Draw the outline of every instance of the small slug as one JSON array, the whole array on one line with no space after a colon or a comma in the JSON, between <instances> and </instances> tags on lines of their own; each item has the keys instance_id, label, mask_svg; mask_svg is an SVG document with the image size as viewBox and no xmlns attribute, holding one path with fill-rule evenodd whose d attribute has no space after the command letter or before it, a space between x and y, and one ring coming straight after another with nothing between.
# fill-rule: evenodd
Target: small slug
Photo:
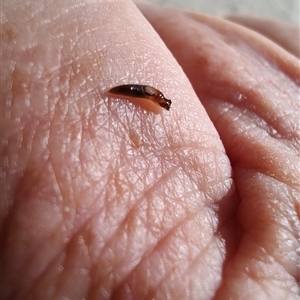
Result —
<instances>
[{"instance_id":1,"label":"small slug","mask_svg":"<svg viewBox=\"0 0 300 300\"><path fill-rule=\"evenodd\" d=\"M125 84L127 85L122 85L111 88L108 92L117 95L130 97L134 98L138 98L145 99L149 100L163 108L167 110L169 110L171 106L172 101L164 97L163 93L153 87L145 85L131 84Z\"/></svg>"}]
</instances>

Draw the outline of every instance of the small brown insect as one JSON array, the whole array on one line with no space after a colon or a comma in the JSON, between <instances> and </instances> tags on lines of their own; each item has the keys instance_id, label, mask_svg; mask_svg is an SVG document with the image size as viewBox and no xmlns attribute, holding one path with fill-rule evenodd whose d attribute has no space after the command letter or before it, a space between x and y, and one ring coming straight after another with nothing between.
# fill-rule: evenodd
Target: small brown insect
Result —
<instances>
[{"instance_id":1,"label":"small brown insect","mask_svg":"<svg viewBox=\"0 0 300 300\"><path fill-rule=\"evenodd\" d=\"M125 84L127 85L121 85L113 88L108 91L108 92L113 94L118 95L136 98L140 98L149 100L163 108L169 111L172 101L164 97L163 93L153 87L145 85L129 84Z\"/></svg>"}]
</instances>

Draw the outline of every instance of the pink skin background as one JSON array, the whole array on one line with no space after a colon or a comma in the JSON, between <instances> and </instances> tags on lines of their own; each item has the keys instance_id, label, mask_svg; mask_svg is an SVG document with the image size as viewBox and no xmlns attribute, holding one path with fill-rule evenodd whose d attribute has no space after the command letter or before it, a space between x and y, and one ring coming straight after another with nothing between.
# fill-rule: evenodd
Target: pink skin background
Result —
<instances>
[{"instance_id":1,"label":"pink skin background","mask_svg":"<svg viewBox=\"0 0 300 300\"><path fill-rule=\"evenodd\" d=\"M130 1L88 1L4 0L2 6L1 53L2 161L1 184L1 292L4 299L297 299L299 291L299 168L299 51L296 42L298 30L289 24L246 17L232 17L231 21L176 9L141 4L137 7ZM150 112L147 102L133 103L127 99L108 97L104 91L114 86L129 83L148 84L160 90L173 102L170 111Z\"/></svg>"}]
</instances>

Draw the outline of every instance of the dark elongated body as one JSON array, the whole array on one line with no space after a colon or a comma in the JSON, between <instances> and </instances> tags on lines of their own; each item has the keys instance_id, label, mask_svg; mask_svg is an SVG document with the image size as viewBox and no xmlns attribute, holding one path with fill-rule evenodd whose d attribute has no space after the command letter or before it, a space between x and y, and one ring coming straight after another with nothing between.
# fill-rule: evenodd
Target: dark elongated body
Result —
<instances>
[{"instance_id":1,"label":"dark elongated body","mask_svg":"<svg viewBox=\"0 0 300 300\"><path fill-rule=\"evenodd\" d=\"M127 85L121 85L113 88L108 91L108 92L116 95L125 96L136 98L147 99L169 111L172 101L164 97L163 93L153 87L145 85L129 84L125 84Z\"/></svg>"}]
</instances>

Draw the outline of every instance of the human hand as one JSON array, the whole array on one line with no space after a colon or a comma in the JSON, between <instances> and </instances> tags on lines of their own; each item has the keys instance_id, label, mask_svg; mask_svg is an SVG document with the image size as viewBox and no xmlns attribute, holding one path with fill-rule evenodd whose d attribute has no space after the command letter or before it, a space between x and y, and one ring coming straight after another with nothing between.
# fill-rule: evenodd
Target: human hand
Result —
<instances>
[{"instance_id":1,"label":"human hand","mask_svg":"<svg viewBox=\"0 0 300 300\"><path fill-rule=\"evenodd\" d=\"M299 217L299 156L299 72L297 59L271 42L252 32L220 19L169 9L139 6L161 36L184 70L185 75L160 39L131 2L92 1L84 2L64 1L54 3L47 1L18 1L6 1L3 5L2 46L2 86L3 132L2 143L3 189L1 202L3 291L4 299L200 299L260 298L297 299L297 260ZM159 89L173 102L170 111L156 115L125 100L108 98L103 91L110 87L126 83L149 84Z\"/></svg>"}]
</instances>

